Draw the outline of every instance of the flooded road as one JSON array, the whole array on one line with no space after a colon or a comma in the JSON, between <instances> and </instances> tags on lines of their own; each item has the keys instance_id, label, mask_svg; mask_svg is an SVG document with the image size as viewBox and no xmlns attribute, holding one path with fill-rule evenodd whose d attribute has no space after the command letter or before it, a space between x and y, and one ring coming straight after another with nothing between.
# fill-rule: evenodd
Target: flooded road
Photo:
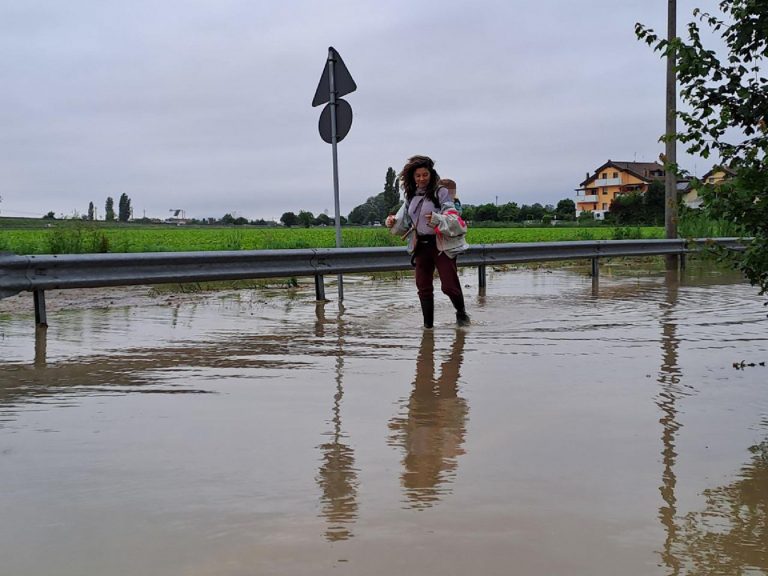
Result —
<instances>
[{"instance_id":1,"label":"flooded road","mask_svg":"<svg viewBox=\"0 0 768 576\"><path fill-rule=\"evenodd\" d=\"M474 325L457 330L448 298L438 295L435 331L423 332L412 279L346 282L344 303L315 304L313 290L250 292L126 300L116 288L106 302L57 307L55 293L48 296L50 329L36 352L31 295L14 301L20 312L0 312L0 572L14 576L107 574L220 575L450 575L567 574L571 575L768 574L768 367L768 319L758 290L720 270L686 272L679 281L660 274L620 278L604 270L597 295L583 272L520 269L489 274L486 294L479 295L473 269L461 275Z\"/></svg>"}]
</instances>

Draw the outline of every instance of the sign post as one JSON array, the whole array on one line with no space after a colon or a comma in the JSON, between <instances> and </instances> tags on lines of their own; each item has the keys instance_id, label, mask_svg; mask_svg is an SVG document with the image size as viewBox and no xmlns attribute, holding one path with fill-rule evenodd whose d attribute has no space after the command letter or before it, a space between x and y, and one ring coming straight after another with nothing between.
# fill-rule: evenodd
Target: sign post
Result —
<instances>
[{"instance_id":1,"label":"sign post","mask_svg":"<svg viewBox=\"0 0 768 576\"><path fill-rule=\"evenodd\" d=\"M336 243L337 248L342 247L339 192L338 165L337 145L348 133L352 123L352 110L350 105L340 97L356 90L356 85L339 54L333 47L329 47L327 61L319 83L312 103L312 107L327 103L320 116L319 123L319 131L322 139L332 145ZM339 299L343 301L343 276L338 274L338 287Z\"/></svg>"}]
</instances>

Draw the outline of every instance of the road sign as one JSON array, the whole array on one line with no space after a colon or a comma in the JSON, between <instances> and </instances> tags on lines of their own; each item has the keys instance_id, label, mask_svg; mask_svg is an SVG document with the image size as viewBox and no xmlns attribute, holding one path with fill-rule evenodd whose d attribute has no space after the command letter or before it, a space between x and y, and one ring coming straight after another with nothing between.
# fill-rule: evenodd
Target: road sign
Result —
<instances>
[{"instance_id":1,"label":"road sign","mask_svg":"<svg viewBox=\"0 0 768 576\"><path fill-rule=\"evenodd\" d=\"M333 47L329 47L325 68L323 72L312 103L312 107L327 103L321 114L319 121L319 131L322 139L332 145L335 214L336 246L342 248L342 237L341 233L337 149L337 145L348 133L352 123L352 110L350 105L340 97L357 90L356 85L339 54ZM343 301L343 279L341 274L338 274L338 286L339 300Z\"/></svg>"},{"instance_id":2,"label":"road sign","mask_svg":"<svg viewBox=\"0 0 768 576\"><path fill-rule=\"evenodd\" d=\"M355 91L357 87L342 59L338 53L333 47L329 47L329 53L328 60L333 62L335 91L337 99ZM330 67L327 61L311 105L314 107L330 102Z\"/></svg>"},{"instance_id":3,"label":"road sign","mask_svg":"<svg viewBox=\"0 0 768 576\"><path fill-rule=\"evenodd\" d=\"M340 98L336 100L336 142L342 141L349 131L351 127L353 116L352 109L348 102ZM332 104L328 103L321 113L319 121L319 131L322 139L327 143L333 144L332 127L332 119L331 108Z\"/></svg>"}]
</instances>

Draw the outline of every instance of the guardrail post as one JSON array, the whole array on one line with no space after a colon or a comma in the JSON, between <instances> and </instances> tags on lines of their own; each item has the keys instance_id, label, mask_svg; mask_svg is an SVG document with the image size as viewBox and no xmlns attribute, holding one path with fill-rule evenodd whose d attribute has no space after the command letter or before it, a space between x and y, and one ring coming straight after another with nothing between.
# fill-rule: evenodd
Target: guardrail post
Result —
<instances>
[{"instance_id":1,"label":"guardrail post","mask_svg":"<svg viewBox=\"0 0 768 576\"><path fill-rule=\"evenodd\" d=\"M594 278L599 278L599 257L595 257L591 259L591 276Z\"/></svg>"},{"instance_id":2,"label":"guardrail post","mask_svg":"<svg viewBox=\"0 0 768 576\"><path fill-rule=\"evenodd\" d=\"M35 330L34 367L41 368L46 366L47 346L47 325L36 325Z\"/></svg>"},{"instance_id":3,"label":"guardrail post","mask_svg":"<svg viewBox=\"0 0 768 576\"><path fill-rule=\"evenodd\" d=\"M45 295L43 290L34 290L33 295L35 314L35 321L37 326L48 326L45 302Z\"/></svg>"},{"instance_id":4,"label":"guardrail post","mask_svg":"<svg viewBox=\"0 0 768 576\"><path fill-rule=\"evenodd\" d=\"M484 289L486 286L486 265L481 263L478 267L478 285L480 289Z\"/></svg>"},{"instance_id":5,"label":"guardrail post","mask_svg":"<svg viewBox=\"0 0 768 576\"><path fill-rule=\"evenodd\" d=\"M686 267L686 253L684 252L680 254L680 271L684 271Z\"/></svg>"},{"instance_id":6,"label":"guardrail post","mask_svg":"<svg viewBox=\"0 0 768 576\"><path fill-rule=\"evenodd\" d=\"M316 301L326 301L325 295L324 280L323 275L317 274L314 277L315 283Z\"/></svg>"}]
</instances>

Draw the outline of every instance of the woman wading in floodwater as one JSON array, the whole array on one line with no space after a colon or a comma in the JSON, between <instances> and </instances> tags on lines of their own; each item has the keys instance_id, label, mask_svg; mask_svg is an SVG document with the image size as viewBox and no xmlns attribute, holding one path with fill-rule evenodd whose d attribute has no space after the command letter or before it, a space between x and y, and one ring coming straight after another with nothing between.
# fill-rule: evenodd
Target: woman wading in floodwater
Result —
<instances>
[{"instance_id":1,"label":"woman wading in floodwater","mask_svg":"<svg viewBox=\"0 0 768 576\"><path fill-rule=\"evenodd\" d=\"M433 281L434 269L438 271L442 292L449 297L455 308L457 324L464 327L471 322L466 312L462 289L458 277L456 260L445 252L438 250L435 229L442 210L455 210L453 201L447 188L438 186L440 178L434 168L434 162L427 156L412 156L399 174L400 184L404 192L406 208L403 218L404 222L399 222L395 216L389 216L386 220L387 227L391 228L397 224L408 229L404 235L409 237L409 252L413 254L412 261L415 267L415 279L423 316L425 328L432 329L434 321L434 296Z\"/></svg>"}]
</instances>

